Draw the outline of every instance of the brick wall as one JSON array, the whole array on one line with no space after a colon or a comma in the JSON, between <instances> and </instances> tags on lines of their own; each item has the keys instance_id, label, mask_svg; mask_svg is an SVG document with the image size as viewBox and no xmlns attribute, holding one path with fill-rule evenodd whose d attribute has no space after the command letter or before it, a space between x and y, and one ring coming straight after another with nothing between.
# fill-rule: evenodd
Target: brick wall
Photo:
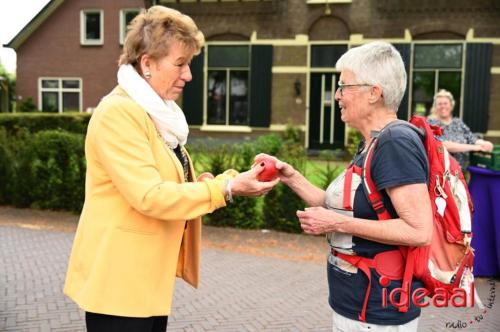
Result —
<instances>
[{"instance_id":1,"label":"brick wall","mask_svg":"<svg viewBox=\"0 0 500 332\"><path fill-rule=\"evenodd\" d=\"M41 108L38 104L38 77L80 77L82 81L82 107L84 111L89 107L95 107L101 98L108 93L116 84L117 61L121 51L121 46L119 42L119 11L123 8L140 8L144 6L144 2L140 0L71 0L63 3L17 50L17 95L24 100L28 97L32 97L36 105ZM97 46L86 46L80 45L80 13L81 9L102 9L104 13L104 44Z\"/></svg>"},{"instance_id":2,"label":"brick wall","mask_svg":"<svg viewBox=\"0 0 500 332\"><path fill-rule=\"evenodd\" d=\"M330 5L331 15L325 15L326 5L309 5L303 0L275 0L255 2L164 3L192 16L208 40L249 40L253 32L257 32L257 39L294 39L297 34L309 35L309 40L348 40L352 34L363 34L364 38L403 38L405 29L409 30L412 36L421 39L464 39L469 29L474 29L474 38L500 38L500 5L495 1L477 1L456 0L452 2L441 0L423 1L401 0L357 0L349 4ZM83 109L96 106L102 96L106 95L116 84L117 60L122 48L119 44L119 8L143 7L144 1L137 0L67 0L43 23L18 50L17 94L25 98L31 96L38 105L37 83L40 76L65 77L81 77L83 84ZM305 124L306 74L281 73L273 73L272 124L284 124L290 119L297 124ZM80 46L80 10L85 8L99 8L104 10L104 46ZM287 46L275 45L274 50L273 66L307 66L307 46ZM491 84L489 122L489 130L500 130L500 75L494 73ZM303 104L296 103L293 93L293 85L296 79L301 80ZM500 45L494 44L492 66L500 68Z\"/></svg>"}]
</instances>

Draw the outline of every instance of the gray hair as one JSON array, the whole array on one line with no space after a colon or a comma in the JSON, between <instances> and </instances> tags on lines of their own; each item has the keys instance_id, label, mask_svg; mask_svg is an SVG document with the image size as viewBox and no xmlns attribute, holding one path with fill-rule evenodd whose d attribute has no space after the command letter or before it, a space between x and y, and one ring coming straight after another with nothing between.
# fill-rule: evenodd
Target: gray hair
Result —
<instances>
[{"instance_id":1,"label":"gray hair","mask_svg":"<svg viewBox=\"0 0 500 332\"><path fill-rule=\"evenodd\" d=\"M382 90L383 99L386 107L396 112L403 97L406 89L407 76L404 64L400 54L392 45L386 42L376 41L361 46L349 49L346 53L342 55L336 64L337 70L341 71L345 69L351 71L359 82L356 83L363 83L380 86Z\"/></svg>"}]
</instances>

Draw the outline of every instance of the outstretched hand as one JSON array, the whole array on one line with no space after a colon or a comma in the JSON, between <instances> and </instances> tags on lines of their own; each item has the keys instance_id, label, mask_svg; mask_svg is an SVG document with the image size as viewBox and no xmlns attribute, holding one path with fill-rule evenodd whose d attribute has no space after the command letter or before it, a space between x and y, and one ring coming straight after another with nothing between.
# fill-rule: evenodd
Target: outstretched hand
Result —
<instances>
[{"instance_id":1,"label":"outstretched hand","mask_svg":"<svg viewBox=\"0 0 500 332\"><path fill-rule=\"evenodd\" d=\"M274 188L274 186L280 182L280 178L279 177L267 182L262 182L258 180L258 175L264 170L264 166L260 164L255 164L250 170L245 172L241 173L234 178L231 183L231 187L232 195L241 196L259 196L263 195L267 193Z\"/></svg>"},{"instance_id":2,"label":"outstretched hand","mask_svg":"<svg viewBox=\"0 0 500 332\"><path fill-rule=\"evenodd\" d=\"M494 147L494 146L491 142L483 140L480 144L481 148L481 150L479 151L489 152L493 151Z\"/></svg>"},{"instance_id":3,"label":"outstretched hand","mask_svg":"<svg viewBox=\"0 0 500 332\"><path fill-rule=\"evenodd\" d=\"M257 165L259 160L264 159L271 159L275 161L275 166L278 171L279 171L278 175L281 181L282 181L286 184L289 179L294 175L296 171L295 170L291 165L287 163L282 161L275 157L264 153L260 153L254 159L256 163L253 165Z\"/></svg>"}]
</instances>

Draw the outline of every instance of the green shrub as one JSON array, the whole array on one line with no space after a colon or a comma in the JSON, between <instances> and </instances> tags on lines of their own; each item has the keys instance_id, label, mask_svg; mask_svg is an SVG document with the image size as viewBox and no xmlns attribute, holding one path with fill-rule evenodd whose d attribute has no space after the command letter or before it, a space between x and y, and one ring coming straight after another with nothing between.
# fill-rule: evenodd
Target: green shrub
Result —
<instances>
[{"instance_id":1,"label":"green shrub","mask_svg":"<svg viewBox=\"0 0 500 332\"><path fill-rule=\"evenodd\" d=\"M2 76L6 78L8 89L8 111L11 112L13 111L13 106L16 100L16 78L15 74L8 71L3 65L0 60L0 76Z\"/></svg>"},{"instance_id":2,"label":"green shrub","mask_svg":"<svg viewBox=\"0 0 500 332\"><path fill-rule=\"evenodd\" d=\"M348 132L348 144L346 148L351 157L355 155L358 150L360 142L361 142L362 138L362 136L359 130L349 127Z\"/></svg>"},{"instance_id":3,"label":"green shrub","mask_svg":"<svg viewBox=\"0 0 500 332\"><path fill-rule=\"evenodd\" d=\"M5 128L0 127L0 160L0 203L7 204L12 204L17 193L17 183L19 164L27 145L27 141L29 137L29 133L26 129L22 128L14 135L8 135Z\"/></svg>"},{"instance_id":4,"label":"green shrub","mask_svg":"<svg viewBox=\"0 0 500 332\"><path fill-rule=\"evenodd\" d=\"M10 153L5 146L0 144L0 204L8 203L9 192L9 188L8 188L10 180L13 176L12 163L13 159Z\"/></svg>"},{"instance_id":5,"label":"green shrub","mask_svg":"<svg viewBox=\"0 0 500 332\"><path fill-rule=\"evenodd\" d=\"M283 144L283 140L279 136L275 134L269 134L258 137L253 145L256 153L265 153L271 155L277 155L281 148Z\"/></svg>"},{"instance_id":6,"label":"green shrub","mask_svg":"<svg viewBox=\"0 0 500 332\"><path fill-rule=\"evenodd\" d=\"M0 128L0 203L4 204L9 203L9 198L11 195L11 180L14 174L13 163L14 165L14 159L8 145L8 138L6 132L4 128Z\"/></svg>"},{"instance_id":7,"label":"green shrub","mask_svg":"<svg viewBox=\"0 0 500 332\"><path fill-rule=\"evenodd\" d=\"M30 97L27 98L27 99L20 103L18 111L22 113L36 112L37 110L36 106L34 103L32 98Z\"/></svg>"},{"instance_id":8,"label":"green shrub","mask_svg":"<svg viewBox=\"0 0 500 332\"><path fill-rule=\"evenodd\" d=\"M22 150L16 177L16 192L13 203L17 206L24 207L28 206L45 209L80 211L84 200L85 174L84 143L83 135L70 133L60 130L50 130L37 132Z\"/></svg>"},{"instance_id":9,"label":"green shrub","mask_svg":"<svg viewBox=\"0 0 500 332\"><path fill-rule=\"evenodd\" d=\"M196 158L195 162L197 171L208 171L215 175L219 174L230 168L236 169L237 171L242 172L249 170L254 162L255 155L259 153L266 153L272 155L278 155L283 147L283 139L279 136L275 134L261 136L254 141L238 144L219 144L211 139L204 143L200 143L190 148L191 154ZM264 225L261 208L263 198L249 197L234 197L234 203L228 203L226 208L219 209L208 215L204 218L204 222L210 225L253 229L260 228Z\"/></svg>"},{"instance_id":10,"label":"green shrub","mask_svg":"<svg viewBox=\"0 0 500 332\"><path fill-rule=\"evenodd\" d=\"M301 198L285 185L280 184L271 191L264 197L263 211L264 225L266 228L289 232L298 233L302 231L296 215L296 210L304 210L305 204ZM289 125L283 136L283 143L280 149L276 155L279 159L288 163L304 175L306 174L306 165L307 157L306 152L303 146L300 142L300 131Z\"/></svg>"},{"instance_id":11,"label":"green shrub","mask_svg":"<svg viewBox=\"0 0 500 332\"><path fill-rule=\"evenodd\" d=\"M283 134L283 140L286 141L296 143L301 143L302 141L301 136L302 138L302 132L300 128L289 123L287 125Z\"/></svg>"},{"instance_id":12,"label":"green shrub","mask_svg":"<svg viewBox=\"0 0 500 332\"><path fill-rule=\"evenodd\" d=\"M336 157L336 153L332 151L328 150L320 151L319 158L326 162L326 168L315 167L315 171L318 175L320 179L320 185L319 183L320 188L326 190L330 183L341 173L344 168L340 166L332 164Z\"/></svg>"},{"instance_id":13,"label":"green shrub","mask_svg":"<svg viewBox=\"0 0 500 332\"><path fill-rule=\"evenodd\" d=\"M283 184L279 184L265 196L263 205L264 225L265 228L294 233L299 233L302 231L296 215L296 210L304 210L305 204L293 191Z\"/></svg>"},{"instance_id":14,"label":"green shrub","mask_svg":"<svg viewBox=\"0 0 500 332\"><path fill-rule=\"evenodd\" d=\"M0 127L4 127L8 135L14 135L22 128L26 128L29 132L34 133L45 130L59 129L74 133L82 134L86 134L88 123L91 115L86 113L56 114L45 113L39 112L33 113L0 113Z\"/></svg>"},{"instance_id":15,"label":"green shrub","mask_svg":"<svg viewBox=\"0 0 500 332\"><path fill-rule=\"evenodd\" d=\"M204 146L204 157L202 169L215 175L223 173L226 170L231 168L241 172L248 170L253 162L253 150L251 146L247 144L237 145L217 144L211 141ZM204 223L215 226L243 228L260 228L262 224L262 219L257 207L257 203L256 198L248 197L234 197L234 202L229 204L224 208L216 210L212 213L205 216Z\"/></svg>"}]
</instances>

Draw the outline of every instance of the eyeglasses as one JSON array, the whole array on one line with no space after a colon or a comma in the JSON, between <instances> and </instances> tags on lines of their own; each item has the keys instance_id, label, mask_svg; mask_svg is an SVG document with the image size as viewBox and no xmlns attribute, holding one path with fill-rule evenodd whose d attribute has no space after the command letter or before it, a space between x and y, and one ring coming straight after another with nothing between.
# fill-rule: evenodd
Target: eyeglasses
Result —
<instances>
[{"instance_id":1,"label":"eyeglasses","mask_svg":"<svg viewBox=\"0 0 500 332\"><path fill-rule=\"evenodd\" d=\"M360 84L348 84L338 83L337 91L338 90L340 90L340 95L343 96L344 89L349 87L364 86L374 86L370 84L364 84L366 83Z\"/></svg>"}]
</instances>

